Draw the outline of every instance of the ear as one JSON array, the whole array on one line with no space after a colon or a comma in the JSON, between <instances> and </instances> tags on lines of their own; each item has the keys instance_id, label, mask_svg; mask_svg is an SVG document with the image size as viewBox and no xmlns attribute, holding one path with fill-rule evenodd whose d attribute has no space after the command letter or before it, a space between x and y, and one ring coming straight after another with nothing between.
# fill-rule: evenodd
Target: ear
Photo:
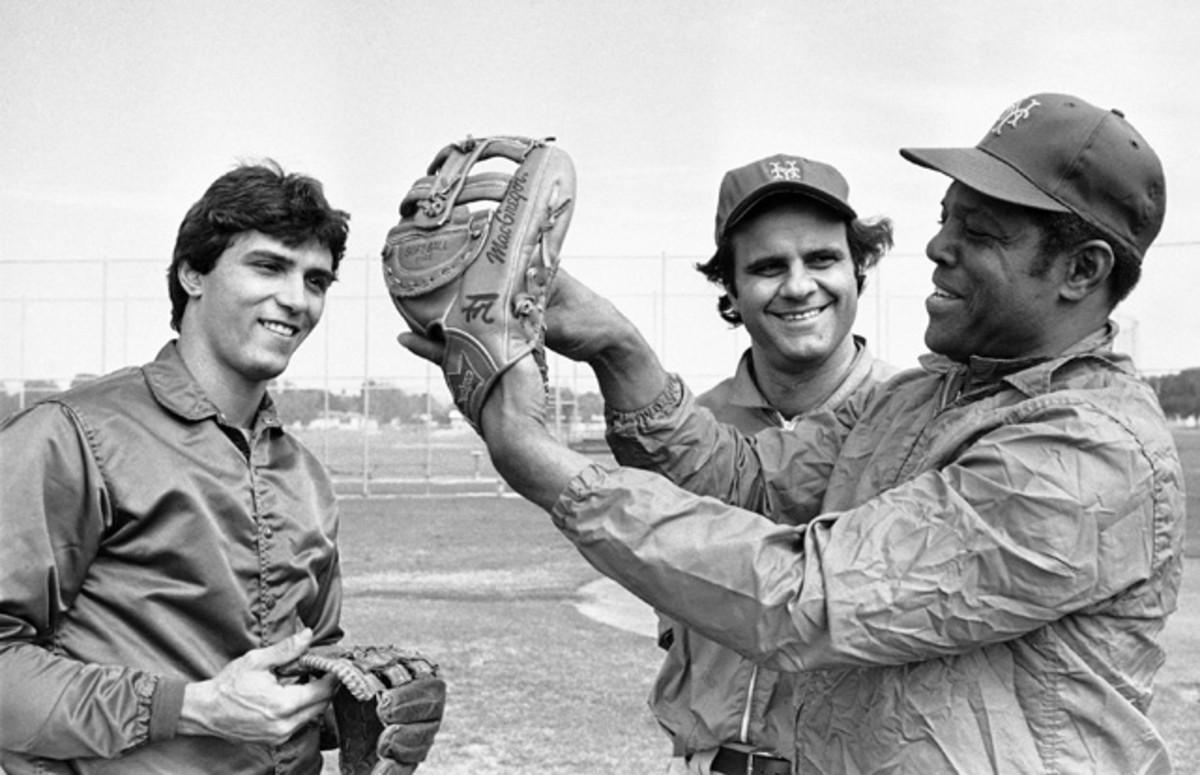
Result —
<instances>
[{"instance_id":1,"label":"ear","mask_svg":"<svg viewBox=\"0 0 1200 775\"><path fill-rule=\"evenodd\" d=\"M202 294L203 284L203 274L194 269L187 261L181 263L177 270L177 276L180 283L184 290L190 298L197 298Z\"/></svg>"},{"instance_id":2,"label":"ear","mask_svg":"<svg viewBox=\"0 0 1200 775\"><path fill-rule=\"evenodd\" d=\"M1097 291L1107 287L1107 281L1113 267L1114 259L1111 247L1104 240L1089 240L1078 245L1067 255L1064 265L1064 272L1060 286L1060 297L1072 301L1080 301Z\"/></svg>"},{"instance_id":3,"label":"ear","mask_svg":"<svg viewBox=\"0 0 1200 775\"><path fill-rule=\"evenodd\" d=\"M856 263L854 269L854 273L856 284L857 293L860 298L864 290L867 277L867 270L860 265Z\"/></svg>"}]
</instances>

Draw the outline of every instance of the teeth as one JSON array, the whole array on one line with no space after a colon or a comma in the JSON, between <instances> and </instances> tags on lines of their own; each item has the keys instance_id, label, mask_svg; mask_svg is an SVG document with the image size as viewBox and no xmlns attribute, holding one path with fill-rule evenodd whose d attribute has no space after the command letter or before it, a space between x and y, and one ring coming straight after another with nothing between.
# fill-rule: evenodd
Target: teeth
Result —
<instances>
[{"instance_id":1,"label":"teeth","mask_svg":"<svg viewBox=\"0 0 1200 775\"><path fill-rule=\"evenodd\" d=\"M263 325L269 330L280 335L289 337L293 336L297 333L298 329L295 327L272 321L263 321Z\"/></svg>"},{"instance_id":2,"label":"teeth","mask_svg":"<svg viewBox=\"0 0 1200 775\"><path fill-rule=\"evenodd\" d=\"M936 297L952 299L958 298L959 297L941 289L935 288L932 295Z\"/></svg>"},{"instance_id":3,"label":"teeth","mask_svg":"<svg viewBox=\"0 0 1200 775\"><path fill-rule=\"evenodd\" d=\"M820 309L815 309L802 312L794 313L782 313L779 315L783 320L796 322L814 318L819 315L822 310Z\"/></svg>"}]
</instances>

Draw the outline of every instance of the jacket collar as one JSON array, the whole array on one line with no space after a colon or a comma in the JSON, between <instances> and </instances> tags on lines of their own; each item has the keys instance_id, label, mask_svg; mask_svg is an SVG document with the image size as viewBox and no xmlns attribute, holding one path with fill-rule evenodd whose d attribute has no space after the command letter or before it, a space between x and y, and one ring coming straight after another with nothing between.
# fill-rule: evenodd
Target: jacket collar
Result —
<instances>
[{"instance_id":1,"label":"jacket collar","mask_svg":"<svg viewBox=\"0 0 1200 775\"><path fill-rule=\"evenodd\" d=\"M216 405L211 402L194 378L179 354L176 340L172 340L163 346L154 360L142 368L148 386L156 401L165 409L184 419L198 421L212 418L227 424ZM276 427L280 425L274 403L269 394L265 394L255 420L255 427Z\"/></svg>"},{"instance_id":2,"label":"jacket collar","mask_svg":"<svg viewBox=\"0 0 1200 775\"><path fill-rule=\"evenodd\" d=\"M927 353L919 358L922 367L931 372L945 374L952 382L961 381L959 395L997 388L1003 382L1028 395L1038 395L1049 391L1055 374L1066 364L1083 359L1098 359L1121 371L1133 373L1133 364L1127 356L1113 352L1112 347L1119 329L1115 321L1109 320L1106 324L1069 347L1061 355L1045 357L1005 359L971 356L966 363L957 362L939 354Z\"/></svg>"},{"instance_id":3,"label":"jacket collar","mask_svg":"<svg viewBox=\"0 0 1200 775\"><path fill-rule=\"evenodd\" d=\"M752 349L747 348L739 360L732 382L729 403L736 406L758 409L771 409L769 404L758 388L752 372Z\"/></svg>"},{"instance_id":4,"label":"jacket collar","mask_svg":"<svg viewBox=\"0 0 1200 775\"><path fill-rule=\"evenodd\" d=\"M758 387L753 369L752 348L747 348L742 355L737 366L732 384L729 403L737 406L775 411ZM855 354L841 381L835 390L818 408L840 404L851 393L859 387L871 368L873 360L868 353L865 338L852 334L855 347Z\"/></svg>"}]
</instances>

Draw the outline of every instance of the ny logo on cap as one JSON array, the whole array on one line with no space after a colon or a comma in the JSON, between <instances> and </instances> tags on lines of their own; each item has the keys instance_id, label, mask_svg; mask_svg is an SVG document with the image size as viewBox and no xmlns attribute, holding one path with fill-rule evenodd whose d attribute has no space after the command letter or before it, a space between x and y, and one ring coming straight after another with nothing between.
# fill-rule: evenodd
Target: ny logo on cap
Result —
<instances>
[{"instance_id":1,"label":"ny logo on cap","mask_svg":"<svg viewBox=\"0 0 1200 775\"><path fill-rule=\"evenodd\" d=\"M773 179L782 180L801 180L802 176L795 159L784 162L770 162L770 174Z\"/></svg>"},{"instance_id":2,"label":"ny logo on cap","mask_svg":"<svg viewBox=\"0 0 1200 775\"><path fill-rule=\"evenodd\" d=\"M1041 105L1039 101L1031 97L1027 104L1023 104L1019 101L1010 106L996 122L990 131L997 136L1001 135L1005 126L1016 127L1021 120L1029 118L1033 109Z\"/></svg>"}]
</instances>

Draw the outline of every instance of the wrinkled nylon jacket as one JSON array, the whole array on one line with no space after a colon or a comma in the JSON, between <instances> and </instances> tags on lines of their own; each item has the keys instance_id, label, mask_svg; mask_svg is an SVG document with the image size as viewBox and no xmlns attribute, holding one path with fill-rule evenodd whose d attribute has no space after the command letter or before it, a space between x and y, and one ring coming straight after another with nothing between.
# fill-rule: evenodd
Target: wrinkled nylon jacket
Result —
<instances>
[{"instance_id":1,"label":"wrinkled nylon jacket","mask_svg":"<svg viewBox=\"0 0 1200 775\"><path fill-rule=\"evenodd\" d=\"M595 566L652 605L769 668L807 672L796 684L795 772L850 773L1169 773L1166 745L1145 716L1163 654L1155 639L1175 606L1181 571L1184 495L1180 462L1155 397L1124 356L1111 354L1111 327L1055 359L1021 363L977 359L964 366L935 358L830 412L814 416L791 432L768 429L749 439L712 419L674 378L656 402L636 413L610 417L610 443L621 462L649 469L587 467L569 483L551 512L557 526Z\"/></svg>"},{"instance_id":2,"label":"wrinkled nylon jacket","mask_svg":"<svg viewBox=\"0 0 1200 775\"><path fill-rule=\"evenodd\" d=\"M759 749L780 753L790 751L793 734L792 682L797 674L768 670L666 616L660 616L660 643L667 644L665 658L652 688L649 703L654 716L671 738L674 755L691 755L730 742L750 743ZM799 417L786 422L759 391L752 372L751 349L745 350L734 374L697 398L697 404L710 410L718 421L729 424L748 435L768 427L793 426ZM855 336L856 353L840 384L813 412L836 407L857 392L895 374L895 368L871 356L864 340Z\"/></svg>"},{"instance_id":3,"label":"wrinkled nylon jacket","mask_svg":"<svg viewBox=\"0 0 1200 775\"><path fill-rule=\"evenodd\" d=\"M282 428L268 396L249 435L225 423L190 375L172 343L152 363L106 376L43 402L0 425L0 525L0 768L10 775L25 773L318 773L322 764L316 727L307 727L282 746L231 743L204 737L175 735L185 682L207 679L245 651L275 643L308 625L316 643L340 639L341 583L336 545L337 512L332 487L320 463Z\"/></svg>"}]
</instances>

